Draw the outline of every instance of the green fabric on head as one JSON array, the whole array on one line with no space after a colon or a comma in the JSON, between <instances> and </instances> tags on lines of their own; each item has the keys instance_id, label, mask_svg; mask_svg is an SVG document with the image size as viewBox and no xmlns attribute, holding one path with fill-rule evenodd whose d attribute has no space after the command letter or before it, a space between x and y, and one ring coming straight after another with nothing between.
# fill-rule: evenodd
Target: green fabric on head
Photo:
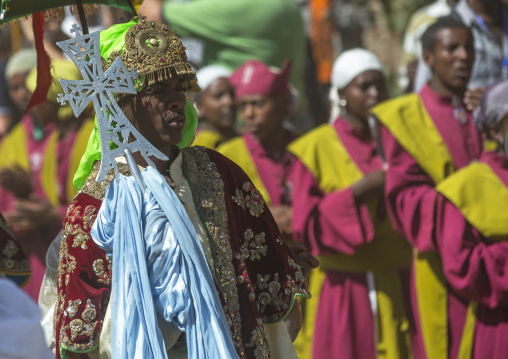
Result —
<instances>
[{"instance_id":1,"label":"green fabric on head","mask_svg":"<svg viewBox=\"0 0 508 359\"><path fill-rule=\"evenodd\" d=\"M101 159L101 143L97 120L97 117L95 120L95 126L89 139L88 144L77 171L74 177L73 182L75 186L79 191L92 171L94 162ZM138 19L126 23L114 25L107 29L102 31L100 35L100 53L103 58L108 57L113 51L117 51L125 49L125 35L132 26L138 23ZM186 106L186 118L182 140L178 145L179 149L191 145L197 128L198 118L195 108L188 100ZM138 78L137 80L134 80L135 85L139 85L143 79ZM138 86L137 91L141 91L142 87Z\"/></svg>"}]
</instances>

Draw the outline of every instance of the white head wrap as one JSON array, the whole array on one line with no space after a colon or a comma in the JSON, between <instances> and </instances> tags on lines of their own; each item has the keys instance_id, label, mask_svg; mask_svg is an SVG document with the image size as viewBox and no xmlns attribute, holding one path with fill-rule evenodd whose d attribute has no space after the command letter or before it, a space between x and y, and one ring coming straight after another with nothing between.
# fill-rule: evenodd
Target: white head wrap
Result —
<instances>
[{"instance_id":1,"label":"white head wrap","mask_svg":"<svg viewBox=\"0 0 508 359\"><path fill-rule=\"evenodd\" d=\"M23 49L13 54L9 59L6 65L5 72L5 76L6 80L10 80L13 76L19 73L27 73L31 71L35 67L37 63L37 55L35 49Z\"/></svg>"},{"instance_id":2,"label":"white head wrap","mask_svg":"<svg viewBox=\"0 0 508 359\"><path fill-rule=\"evenodd\" d=\"M229 78L232 72L228 69L222 66L218 65L210 65L200 69L196 74L198 83L203 92L207 89L209 85L219 78L224 77Z\"/></svg>"},{"instance_id":3,"label":"white head wrap","mask_svg":"<svg viewBox=\"0 0 508 359\"><path fill-rule=\"evenodd\" d=\"M330 122L332 123L339 115L339 106L340 99L338 94L338 90L343 89L358 75L365 71L372 70L383 71L382 66L377 57L372 52L359 48L355 48L344 52L336 59L333 65L331 77L331 87L329 93L329 99L331 102L331 109Z\"/></svg>"}]
</instances>

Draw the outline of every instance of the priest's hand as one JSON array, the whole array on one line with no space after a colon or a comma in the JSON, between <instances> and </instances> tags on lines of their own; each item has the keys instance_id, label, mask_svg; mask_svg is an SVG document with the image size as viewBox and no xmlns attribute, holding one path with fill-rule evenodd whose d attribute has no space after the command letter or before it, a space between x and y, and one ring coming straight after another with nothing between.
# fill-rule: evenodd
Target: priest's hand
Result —
<instances>
[{"instance_id":1,"label":"priest's hand","mask_svg":"<svg viewBox=\"0 0 508 359\"><path fill-rule=\"evenodd\" d=\"M352 188L353 195L355 199L362 199L367 196L372 195L382 195L384 191L385 181L385 170L378 170L368 174L363 178L354 184Z\"/></svg>"},{"instance_id":2,"label":"priest's hand","mask_svg":"<svg viewBox=\"0 0 508 359\"><path fill-rule=\"evenodd\" d=\"M478 106L479 105L484 92L485 92L485 88L484 87L481 87L477 88L471 88L467 91L465 92L464 97L464 103L469 111L474 111Z\"/></svg>"},{"instance_id":3,"label":"priest's hand","mask_svg":"<svg viewBox=\"0 0 508 359\"><path fill-rule=\"evenodd\" d=\"M13 193L16 197L21 198L27 198L32 191L32 179L30 175L25 171L19 167L13 169L7 168L0 170L0 186L5 190Z\"/></svg>"},{"instance_id":4,"label":"priest's hand","mask_svg":"<svg viewBox=\"0 0 508 359\"><path fill-rule=\"evenodd\" d=\"M306 251L305 245L299 243L290 246L289 248L294 257L295 261L302 269L303 274L306 278L310 274L311 270L317 268L319 265L319 260Z\"/></svg>"}]
</instances>

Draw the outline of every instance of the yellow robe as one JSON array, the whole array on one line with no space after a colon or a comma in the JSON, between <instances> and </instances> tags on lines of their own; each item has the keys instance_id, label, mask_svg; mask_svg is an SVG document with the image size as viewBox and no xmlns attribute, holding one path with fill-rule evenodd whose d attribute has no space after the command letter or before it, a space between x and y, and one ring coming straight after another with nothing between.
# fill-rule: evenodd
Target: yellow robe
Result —
<instances>
[{"instance_id":1,"label":"yellow robe","mask_svg":"<svg viewBox=\"0 0 508 359\"><path fill-rule=\"evenodd\" d=\"M272 202L269 194L262 181L253 159L248 149L244 137L236 137L226 142L218 147L216 150L233 161L242 168L244 172L248 175L254 185L262 195L267 205L270 206Z\"/></svg>"},{"instance_id":2,"label":"yellow robe","mask_svg":"<svg viewBox=\"0 0 508 359\"><path fill-rule=\"evenodd\" d=\"M314 297L306 302L304 327L295 345L301 358L310 358L312 351L308 344L312 342L319 298L327 270L337 270L356 273L373 271L376 284L379 313L376 325L379 336L377 346L378 358L408 358L412 356L407 319L404 312L402 285L397 270L403 268L409 268L411 260L411 250L406 240L392 229L389 219L375 226L375 238L372 242L361 247L353 255L339 254L320 257L320 267L312 272L309 282L309 289ZM333 127L327 124L321 126L290 144L287 149L296 156L314 176L325 194L350 187L364 176L351 157ZM378 200L367 203L371 218L375 218Z\"/></svg>"},{"instance_id":3,"label":"yellow robe","mask_svg":"<svg viewBox=\"0 0 508 359\"><path fill-rule=\"evenodd\" d=\"M430 116L427 112L420 97L416 94L410 94L391 100L383 102L372 109L373 115L389 130L399 143L416 161L425 173L430 176L434 183L438 185L450 175L455 172L455 167L449 151L442 137ZM429 359L448 359L448 294L440 256L438 252L419 252L414 250L414 272L420 324L426 354ZM461 346L467 345L467 340L463 338Z\"/></svg>"},{"instance_id":4,"label":"yellow robe","mask_svg":"<svg viewBox=\"0 0 508 359\"><path fill-rule=\"evenodd\" d=\"M197 134L192 144L194 146L201 146L209 148L214 149L222 142L226 139L223 136L218 133L208 130L204 129L206 130L200 130Z\"/></svg>"},{"instance_id":5,"label":"yellow robe","mask_svg":"<svg viewBox=\"0 0 508 359\"><path fill-rule=\"evenodd\" d=\"M59 132L55 131L53 141L49 141L44 153L43 164L41 171L41 183L47 196L49 201L55 206L61 205L59 197L57 173L57 168L58 164L56 163ZM71 203L77 191L73 184L73 179L85 150L91 133L94 127L94 120L91 118L84 121L79 129L74 141L70 155L69 165L65 187L66 191L65 195L67 204Z\"/></svg>"}]
</instances>

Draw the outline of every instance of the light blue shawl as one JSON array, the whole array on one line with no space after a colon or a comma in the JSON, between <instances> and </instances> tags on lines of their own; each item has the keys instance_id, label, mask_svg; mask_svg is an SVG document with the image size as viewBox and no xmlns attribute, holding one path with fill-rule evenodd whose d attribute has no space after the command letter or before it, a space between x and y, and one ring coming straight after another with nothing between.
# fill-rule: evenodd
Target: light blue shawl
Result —
<instances>
[{"instance_id":1,"label":"light blue shawl","mask_svg":"<svg viewBox=\"0 0 508 359\"><path fill-rule=\"evenodd\" d=\"M229 331L213 279L196 232L184 208L164 178L153 168L149 167L141 174L147 190L143 193L134 178L120 175L111 182L91 232L94 241L113 260L112 291L111 349L113 358L167 358L163 339L157 324L157 311L169 325L187 333L188 358L238 358Z\"/></svg>"}]
</instances>

